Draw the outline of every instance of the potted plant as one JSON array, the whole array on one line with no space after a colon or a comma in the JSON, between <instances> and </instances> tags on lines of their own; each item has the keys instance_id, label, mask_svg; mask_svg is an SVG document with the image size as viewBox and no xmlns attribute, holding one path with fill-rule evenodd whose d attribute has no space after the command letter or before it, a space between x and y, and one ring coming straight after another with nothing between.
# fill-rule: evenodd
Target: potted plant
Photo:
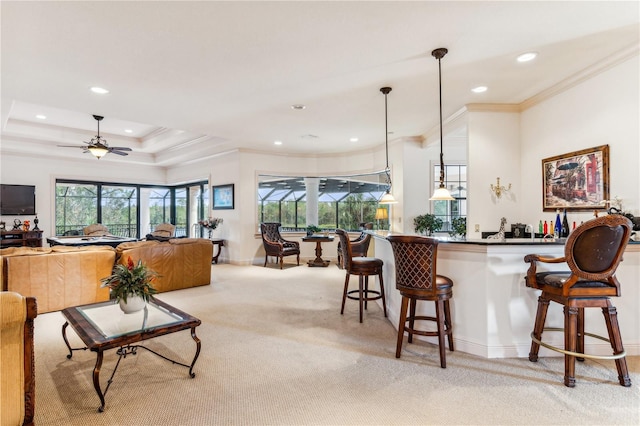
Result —
<instances>
[{"instance_id":1,"label":"potted plant","mask_svg":"<svg viewBox=\"0 0 640 426\"><path fill-rule=\"evenodd\" d=\"M321 228L315 225L311 224L312 225L308 225L306 229L307 231L307 236L310 236L314 234L314 233L321 232L322 230Z\"/></svg>"},{"instance_id":2,"label":"potted plant","mask_svg":"<svg viewBox=\"0 0 640 426\"><path fill-rule=\"evenodd\" d=\"M425 214L414 217L414 226L415 232L424 235L431 236L434 232L438 231L442 228L443 222L440 218L437 217L433 214Z\"/></svg>"},{"instance_id":3,"label":"potted plant","mask_svg":"<svg viewBox=\"0 0 640 426\"><path fill-rule=\"evenodd\" d=\"M115 266L111 275L101 279L101 287L109 287L111 292L111 297L118 301L123 312L130 313L143 309L152 296L158 292L151 284L158 277L157 273L147 268L140 259L136 265L129 256L127 260L127 265L119 264Z\"/></svg>"},{"instance_id":4,"label":"potted plant","mask_svg":"<svg viewBox=\"0 0 640 426\"><path fill-rule=\"evenodd\" d=\"M212 240L212 233L219 225L223 223L223 219L221 218L216 218L210 217L207 219L203 219L205 220L198 221L198 224L208 230L208 238Z\"/></svg>"},{"instance_id":5,"label":"potted plant","mask_svg":"<svg viewBox=\"0 0 640 426\"><path fill-rule=\"evenodd\" d=\"M456 237L462 237L466 236L466 217L462 217L460 216L452 219L451 225L452 227L452 231L450 231L450 235L455 238Z\"/></svg>"}]
</instances>

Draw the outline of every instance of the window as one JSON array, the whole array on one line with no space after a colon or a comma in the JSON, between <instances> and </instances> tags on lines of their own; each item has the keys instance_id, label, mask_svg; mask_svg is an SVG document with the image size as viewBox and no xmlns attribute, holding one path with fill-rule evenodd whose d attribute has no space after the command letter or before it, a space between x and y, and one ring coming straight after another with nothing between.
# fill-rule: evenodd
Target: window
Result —
<instances>
[{"instance_id":1,"label":"window","mask_svg":"<svg viewBox=\"0 0 640 426\"><path fill-rule=\"evenodd\" d=\"M386 176L384 172L355 176L323 178L314 178L314 185L317 181L318 198L317 202L318 226L325 229L343 228L349 230L358 230L361 223L374 222L375 214L378 201L386 190ZM258 222L280 222L283 228L290 230L303 230L307 225L307 189L304 177L284 177L263 175L259 177L257 198L258 206Z\"/></svg>"},{"instance_id":2,"label":"window","mask_svg":"<svg viewBox=\"0 0 640 426\"><path fill-rule=\"evenodd\" d=\"M125 237L140 237L152 232L160 223L172 223L176 225L176 236L189 236L189 226L193 226L192 236L201 236L201 231L196 229L194 225L207 214L209 205L208 196L208 182L200 182L177 186L158 187L130 184L73 181L69 180L56 180L55 211L56 235L81 235L84 227L94 223L103 223L112 234ZM193 209L194 215L190 214Z\"/></svg>"},{"instance_id":3,"label":"window","mask_svg":"<svg viewBox=\"0 0 640 426\"><path fill-rule=\"evenodd\" d=\"M451 201L433 201L433 211L436 216L443 220L442 232L452 231L451 224L452 219L458 217L466 217L467 213L467 165L445 165L445 186L449 191L454 199ZM440 165L436 164L433 169L434 173L434 190L439 187L440 181Z\"/></svg>"}]
</instances>

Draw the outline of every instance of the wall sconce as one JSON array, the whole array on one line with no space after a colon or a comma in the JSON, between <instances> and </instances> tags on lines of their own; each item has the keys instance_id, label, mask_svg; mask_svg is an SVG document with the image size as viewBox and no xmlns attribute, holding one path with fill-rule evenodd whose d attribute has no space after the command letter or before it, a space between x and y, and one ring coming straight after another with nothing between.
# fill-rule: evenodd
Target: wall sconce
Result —
<instances>
[{"instance_id":1,"label":"wall sconce","mask_svg":"<svg viewBox=\"0 0 640 426\"><path fill-rule=\"evenodd\" d=\"M501 186L500 183L500 179L501 178L497 177L497 182L495 186L492 183L490 186L491 191L494 193L497 198L501 197L503 192L508 192L511 188L511 183L509 183L508 187Z\"/></svg>"}]
</instances>

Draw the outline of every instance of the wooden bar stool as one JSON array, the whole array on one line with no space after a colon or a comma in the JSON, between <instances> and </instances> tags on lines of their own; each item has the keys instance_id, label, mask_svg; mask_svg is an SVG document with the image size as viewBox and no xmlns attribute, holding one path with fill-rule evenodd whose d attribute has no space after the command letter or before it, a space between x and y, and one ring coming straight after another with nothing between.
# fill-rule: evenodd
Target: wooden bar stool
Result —
<instances>
[{"instance_id":1,"label":"wooden bar stool","mask_svg":"<svg viewBox=\"0 0 640 426\"><path fill-rule=\"evenodd\" d=\"M568 237L565 247L565 256L560 258L550 258L532 254L525 256L524 261L530 263L526 278L526 286L543 291L538 300L538 305L529 358L533 362L537 362L540 345L565 355L565 367L564 384L569 387L575 387L575 360L584 361L585 358L615 360L619 382L623 387L631 385L615 307L610 303L610 297L620 296L620 285L615 274L629 239L632 226L631 221L622 215L612 214L587 221L574 230ZM602 310L610 339L585 332L584 308L598 307ZM610 342L614 354L605 356L584 354L584 339L586 335ZM546 316L550 300L564 306L564 328L544 328ZM564 331L564 350L541 341L543 331ZM536 272L537 262L550 263L566 263L571 272Z\"/></svg>"},{"instance_id":2,"label":"wooden bar stool","mask_svg":"<svg viewBox=\"0 0 640 426\"><path fill-rule=\"evenodd\" d=\"M445 336L447 336L450 351L454 352L453 333L449 301L453 296L452 292L453 282L447 277L436 274L436 265L438 240L419 236L405 236L399 235L386 237L391 244L394 255L396 275L396 287L402 295L402 301L399 321L396 354L396 358L400 358L403 341L404 332L408 332L408 343L412 343L413 334L438 337L441 367L446 368ZM418 300L431 301L435 302L436 308L436 317L416 315L416 304ZM416 320L433 321L437 323L437 331L417 330L414 325ZM410 301L409 316L406 312Z\"/></svg>"},{"instance_id":3,"label":"wooden bar stool","mask_svg":"<svg viewBox=\"0 0 640 426\"><path fill-rule=\"evenodd\" d=\"M347 298L359 301L359 315L360 323L363 323L363 309L367 310L367 302L375 300L382 299L384 316L387 317L386 303L382 273L383 263L381 259L370 257L353 257L352 248L347 232L342 229L336 229L335 233L339 236L343 252L344 266L346 273L341 310L342 315L344 312L345 302ZM370 275L378 275L380 286L380 291L370 289L368 283L368 279ZM349 281L351 275L358 275L359 279L359 286L358 290L348 290ZM353 295L357 292L357 296Z\"/></svg>"}]
</instances>

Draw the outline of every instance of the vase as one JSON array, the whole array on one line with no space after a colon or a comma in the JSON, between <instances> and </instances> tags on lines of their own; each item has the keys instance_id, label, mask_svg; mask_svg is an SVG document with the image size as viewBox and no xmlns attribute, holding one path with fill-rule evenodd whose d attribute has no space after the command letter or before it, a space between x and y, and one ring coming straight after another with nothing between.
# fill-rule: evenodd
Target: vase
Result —
<instances>
[{"instance_id":1,"label":"vase","mask_svg":"<svg viewBox=\"0 0 640 426\"><path fill-rule=\"evenodd\" d=\"M123 298L119 300L119 304L120 308L125 314L129 314L137 312L145 308L146 302L141 296L133 295L128 295L126 303Z\"/></svg>"}]
</instances>

